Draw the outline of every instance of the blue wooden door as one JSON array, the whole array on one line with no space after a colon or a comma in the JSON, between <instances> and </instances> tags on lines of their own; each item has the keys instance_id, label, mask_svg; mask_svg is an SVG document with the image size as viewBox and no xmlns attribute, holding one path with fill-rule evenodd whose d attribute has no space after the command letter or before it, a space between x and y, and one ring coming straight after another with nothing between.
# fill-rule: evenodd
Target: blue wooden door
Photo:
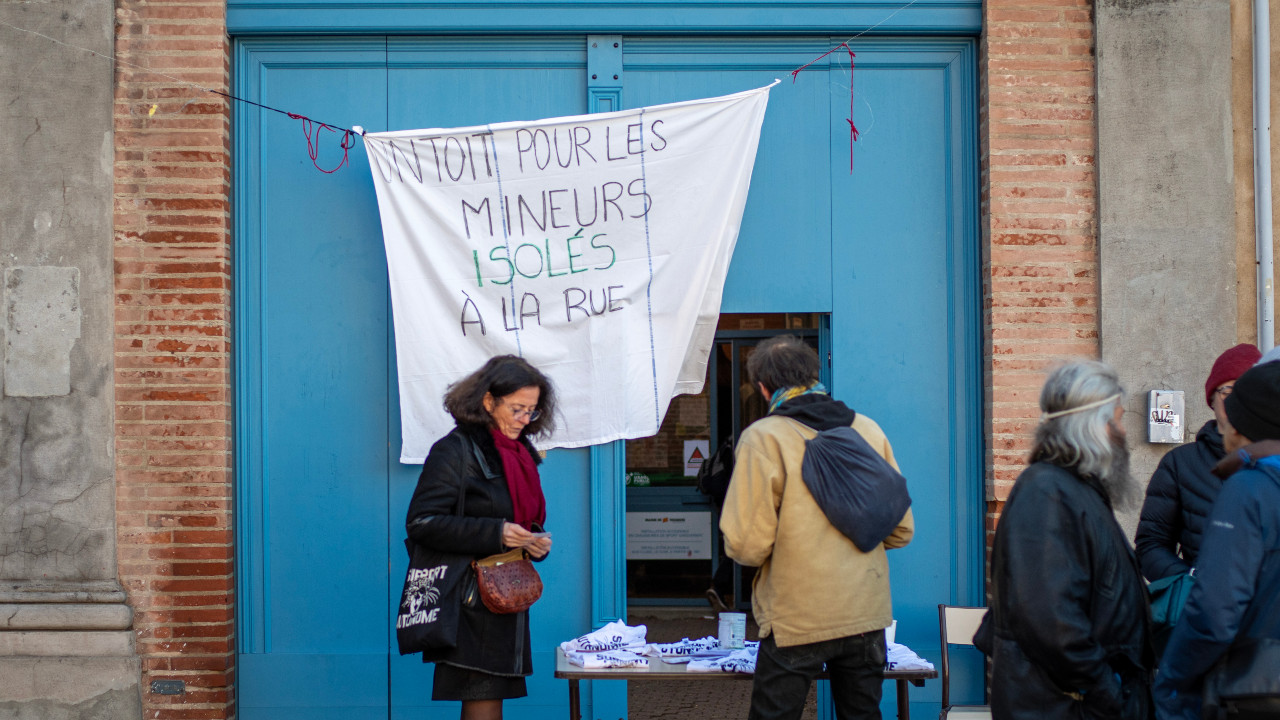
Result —
<instances>
[{"instance_id":1,"label":"blue wooden door","mask_svg":"<svg viewBox=\"0 0 1280 720\"><path fill-rule=\"evenodd\" d=\"M937 656L936 604L981 602L982 508L974 49L972 41L861 41L851 87L847 55L833 54L790 80L789 73L840 42L832 38L621 37L599 44L582 35L532 37L474 37L248 40L237 43L237 91L250 99L341 125L360 124L371 130L444 127L572 114L724 94L785 80L772 91L742 230L726 286L724 312L818 312L830 314L833 392L883 425L911 484L919 530L912 546L890 555L899 638L926 656ZM385 264L374 195L362 146L356 144L348 168L329 176L314 170L296 121L241 105L237 108L236 228L239 701L242 718L450 717L457 706L430 703L430 667L396 654L391 621L406 563L402 522L418 469L400 465L395 366ZM563 717L568 688L550 677L552 647L623 612L622 461L619 445L549 453L543 476L557 546L542 571L553 599L533 608L534 668L529 697L511 704L511 717ZM583 689L590 718L625 714L621 683ZM852 86L855 122L862 132L849 173L848 108ZM327 134L317 162L328 169L338 164L337 135ZM912 694L922 713L936 707L936 686ZM970 694L980 681L981 663L970 662Z\"/></svg>"},{"instance_id":2,"label":"blue wooden door","mask_svg":"<svg viewBox=\"0 0 1280 720\"><path fill-rule=\"evenodd\" d=\"M236 298L237 342L237 453L238 694L241 718L385 718L387 675L387 538L390 526L387 479L392 456L388 449L393 378L387 356L386 265L381 253L378 217L363 153L352 153L351 167L331 176L316 171L306 153L297 123L275 114L240 111L238 119ZM385 126L385 74L382 44L336 43L312 53L295 42L257 44L250 58L242 47L240 70L252 72L252 92L264 102L334 123ZM342 156L329 133L319 162L333 168Z\"/></svg>"}]
</instances>

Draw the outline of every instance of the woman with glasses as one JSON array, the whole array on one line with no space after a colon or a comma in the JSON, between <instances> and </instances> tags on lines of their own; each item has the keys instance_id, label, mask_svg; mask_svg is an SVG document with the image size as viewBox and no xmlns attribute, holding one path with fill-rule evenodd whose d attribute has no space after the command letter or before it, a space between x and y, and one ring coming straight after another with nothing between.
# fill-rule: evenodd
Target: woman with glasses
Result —
<instances>
[{"instance_id":1,"label":"woman with glasses","mask_svg":"<svg viewBox=\"0 0 1280 720\"><path fill-rule=\"evenodd\" d=\"M551 547L551 538L543 530L547 510L537 467L540 458L529 438L551 432L555 401L549 378L523 359L510 355L494 357L474 373L449 387L443 405L456 421L456 427L430 449L406 516L408 536L417 544L441 551L483 557L522 547L534 561L545 558ZM436 663L432 700L461 700L461 720L500 720L503 700L527 695L525 678L532 673L528 612L495 615L477 600L462 604L456 648L423 652L423 661Z\"/></svg>"}]
</instances>

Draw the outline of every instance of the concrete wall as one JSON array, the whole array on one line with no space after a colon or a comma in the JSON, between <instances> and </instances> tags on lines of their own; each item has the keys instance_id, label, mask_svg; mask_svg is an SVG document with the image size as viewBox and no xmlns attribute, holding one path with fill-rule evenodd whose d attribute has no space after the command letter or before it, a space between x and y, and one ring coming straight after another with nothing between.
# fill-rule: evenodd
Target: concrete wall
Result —
<instances>
[{"instance_id":1,"label":"concrete wall","mask_svg":"<svg viewBox=\"0 0 1280 720\"><path fill-rule=\"evenodd\" d=\"M141 715L138 660L133 652L130 612L116 570L113 428L112 121L112 63L55 41L111 54L114 7L109 0L69 0L65 2L0 2L0 99L0 156L5 164L0 176L0 357L4 366L0 378L0 717L137 718ZM9 25L41 32L47 38L22 32Z\"/></svg>"},{"instance_id":2,"label":"concrete wall","mask_svg":"<svg viewBox=\"0 0 1280 720\"><path fill-rule=\"evenodd\" d=\"M1133 473L1145 484L1160 457L1173 446L1146 443L1147 391L1154 389L1184 390L1186 394L1187 441L1212 415L1204 400L1203 385L1215 356L1237 342L1236 260L1232 145L1230 0L1100 0L1097 5L1098 104L1102 358L1117 368L1129 393L1125 422L1134 452ZM1136 509L1121 518L1130 534L1136 525Z\"/></svg>"}]
</instances>

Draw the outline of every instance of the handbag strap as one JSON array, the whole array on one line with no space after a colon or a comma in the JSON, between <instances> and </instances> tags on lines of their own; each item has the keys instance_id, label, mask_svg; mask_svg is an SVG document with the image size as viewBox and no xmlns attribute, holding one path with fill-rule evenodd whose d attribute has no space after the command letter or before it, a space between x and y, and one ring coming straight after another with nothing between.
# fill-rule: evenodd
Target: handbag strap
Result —
<instances>
[{"instance_id":1,"label":"handbag strap","mask_svg":"<svg viewBox=\"0 0 1280 720\"><path fill-rule=\"evenodd\" d=\"M484 457L481 448L474 438L469 433L464 431L462 434L471 448L473 456L479 464L481 471L486 478L492 477L489 466ZM465 492L466 482L464 473L460 478L458 494L457 500L455 504L457 516L463 516L465 508Z\"/></svg>"},{"instance_id":2,"label":"handbag strap","mask_svg":"<svg viewBox=\"0 0 1280 720\"><path fill-rule=\"evenodd\" d=\"M482 473L487 479L494 477L489 465L484 456L478 442L467 432L462 432L463 435L470 446L473 456L479 465ZM457 500L455 504L456 510L455 515L460 516L464 515L465 505L465 478L459 481L459 488Z\"/></svg>"},{"instance_id":3,"label":"handbag strap","mask_svg":"<svg viewBox=\"0 0 1280 720\"><path fill-rule=\"evenodd\" d=\"M512 550L478 559L472 562L472 567L491 567L501 565L512 562L529 559L527 552L522 548L517 548Z\"/></svg>"},{"instance_id":4,"label":"handbag strap","mask_svg":"<svg viewBox=\"0 0 1280 720\"><path fill-rule=\"evenodd\" d=\"M469 434L462 433L470 445L475 458L479 463L482 471L487 477L491 477L488 464L485 460L478 444ZM466 485L465 478L460 477L454 515L460 517L464 515L465 509L465 491ZM412 557L414 542L412 537L405 537L406 550Z\"/></svg>"},{"instance_id":5,"label":"handbag strap","mask_svg":"<svg viewBox=\"0 0 1280 720\"><path fill-rule=\"evenodd\" d=\"M465 435L472 449L472 453L480 468L482 473L486 479L494 479L498 475L493 473L488 463L478 442L469 434Z\"/></svg>"}]
</instances>

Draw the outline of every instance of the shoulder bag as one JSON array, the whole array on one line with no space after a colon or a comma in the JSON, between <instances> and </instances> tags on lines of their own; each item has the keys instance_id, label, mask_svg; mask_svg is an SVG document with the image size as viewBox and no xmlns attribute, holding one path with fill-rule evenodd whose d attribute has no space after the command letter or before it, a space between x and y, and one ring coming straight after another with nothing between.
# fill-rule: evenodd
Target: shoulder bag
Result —
<instances>
[{"instance_id":1,"label":"shoulder bag","mask_svg":"<svg viewBox=\"0 0 1280 720\"><path fill-rule=\"evenodd\" d=\"M525 611L540 598L543 588L541 578L522 548L474 561L470 564L474 571L481 601L487 609L496 614L510 614Z\"/></svg>"},{"instance_id":2,"label":"shoulder bag","mask_svg":"<svg viewBox=\"0 0 1280 720\"><path fill-rule=\"evenodd\" d=\"M1158 657L1162 655L1175 627L1182 615L1185 604L1194 583L1194 571L1172 575L1152 582L1148 586L1152 619L1152 638Z\"/></svg>"},{"instance_id":3,"label":"shoulder bag","mask_svg":"<svg viewBox=\"0 0 1280 720\"><path fill-rule=\"evenodd\" d=\"M540 576L522 548L471 561L472 579L464 593L464 602L469 609L475 607L476 594L485 608L496 614L513 614L527 610L541 596L543 587ZM485 476L489 478L497 477L491 471L479 447L473 442L473 452Z\"/></svg>"},{"instance_id":4,"label":"shoulder bag","mask_svg":"<svg viewBox=\"0 0 1280 720\"><path fill-rule=\"evenodd\" d=\"M1269 638L1247 640L1232 646L1221 661L1207 675L1203 691L1203 717L1207 720L1216 720L1247 712L1270 713L1280 716L1280 640Z\"/></svg>"},{"instance_id":5,"label":"shoulder bag","mask_svg":"<svg viewBox=\"0 0 1280 720\"><path fill-rule=\"evenodd\" d=\"M861 552L870 553L893 532L912 504L904 477L876 452L858 432L848 425L820 431L816 437L805 441L805 450L802 460L802 478L810 493L830 523L850 539Z\"/></svg>"}]
</instances>

